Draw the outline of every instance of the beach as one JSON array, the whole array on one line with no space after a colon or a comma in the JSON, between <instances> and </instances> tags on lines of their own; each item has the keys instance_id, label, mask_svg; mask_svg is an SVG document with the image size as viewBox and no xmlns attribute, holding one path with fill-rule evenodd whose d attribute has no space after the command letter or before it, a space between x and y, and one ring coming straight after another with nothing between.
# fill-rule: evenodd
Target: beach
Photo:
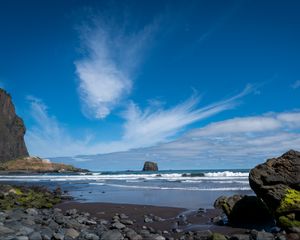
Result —
<instances>
[{"instance_id":1,"label":"beach","mask_svg":"<svg viewBox=\"0 0 300 240\"><path fill-rule=\"evenodd\" d=\"M217 225L212 222L213 218L217 217L222 213L218 210L214 209L205 209L191 210L182 208L168 207L163 207L147 205L123 204L101 203L81 203L72 201L68 201L55 206L61 209L65 212L71 209L77 209L78 211L90 213L92 217L100 219L112 220L116 214L126 214L129 218L134 220L134 224L132 228L137 231L145 227L154 229L157 231L168 231L172 237L179 237L182 233L190 231L204 231L208 230L226 235L240 234L245 233L248 229L240 228L234 228L227 226L223 226ZM161 218L161 221L145 222L145 216L153 216ZM186 219L183 222L182 218Z\"/></svg>"}]
</instances>

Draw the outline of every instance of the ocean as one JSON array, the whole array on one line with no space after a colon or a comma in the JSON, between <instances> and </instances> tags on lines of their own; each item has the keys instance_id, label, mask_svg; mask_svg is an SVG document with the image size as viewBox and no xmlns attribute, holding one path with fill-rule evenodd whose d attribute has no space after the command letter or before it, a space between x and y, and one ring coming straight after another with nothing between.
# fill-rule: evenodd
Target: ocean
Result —
<instances>
[{"instance_id":1,"label":"ocean","mask_svg":"<svg viewBox=\"0 0 300 240\"><path fill-rule=\"evenodd\" d=\"M76 201L83 202L98 202L121 203L161 206L180 207L189 209L206 208L212 208L215 199L222 195L229 196L235 194L253 195L248 180L249 170L246 169L230 170L174 170L151 172L133 171L111 172L97 172L73 174L65 174L61 173L55 174L39 174L25 175L19 174L11 175L0 175L0 182L4 182L14 184L44 185L53 189L59 186L62 190L66 190Z\"/></svg>"}]
</instances>

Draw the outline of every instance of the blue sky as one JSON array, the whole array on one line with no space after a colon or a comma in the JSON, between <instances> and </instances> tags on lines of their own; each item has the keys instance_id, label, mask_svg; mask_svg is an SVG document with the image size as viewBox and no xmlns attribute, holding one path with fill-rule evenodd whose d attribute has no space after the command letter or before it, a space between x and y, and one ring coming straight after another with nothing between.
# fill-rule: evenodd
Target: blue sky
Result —
<instances>
[{"instance_id":1,"label":"blue sky","mask_svg":"<svg viewBox=\"0 0 300 240\"><path fill-rule=\"evenodd\" d=\"M27 126L26 143L31 154L70 162L78 166L102 169L139 169L144 160L158 161L161 168L247 168L292 148L300 150L300 71L300 20L299 15L300 5L298 1L219 1L127 1L12 1L0 2L0 85L11 93L18 113L24 120Z\"/></svg>"}]
</instances>

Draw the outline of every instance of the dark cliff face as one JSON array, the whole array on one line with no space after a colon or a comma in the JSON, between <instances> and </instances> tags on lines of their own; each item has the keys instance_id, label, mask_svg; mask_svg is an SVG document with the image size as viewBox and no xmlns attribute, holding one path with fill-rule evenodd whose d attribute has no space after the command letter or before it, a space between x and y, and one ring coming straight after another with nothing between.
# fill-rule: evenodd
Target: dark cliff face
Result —
<instances>
[{"instance_id":1,"label":"dark cliff face","mask_svg":"<svg viewBox=\"0 0 300 240\"><path fill-rule=\"evenodd\" d=\"M0 88L0 163L8 161L14 159L28 156L28 152L24 140L24 135L26 130L22 119L16 115L14 106L10 96L7 92Z\"/></svg>"}]
</instances>

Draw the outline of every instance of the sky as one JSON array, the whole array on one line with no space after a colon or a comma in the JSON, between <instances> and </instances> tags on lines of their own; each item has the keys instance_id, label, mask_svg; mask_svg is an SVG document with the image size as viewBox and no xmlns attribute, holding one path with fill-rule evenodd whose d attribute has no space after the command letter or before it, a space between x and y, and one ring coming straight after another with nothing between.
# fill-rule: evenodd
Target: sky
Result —
<instances>
[{"instance_id":1,"label":"sky","mask_svg":"<svg viewBox=\"0 0 300 240\"><path fill-rule=\"evenodd\" d=\"M300 1L252 1L248 0L206 1L140 1L44 0L2 0L0 4L0 87L5 88L12 96L18 115L22 117L27 127L25 139L30 154L95 170L116 170L141 169L145 160L156 161L161 169L196 169L249 168L271 157L279 156L289 149L300 150L300 32Z\"/></svg>"}]
</instances>

